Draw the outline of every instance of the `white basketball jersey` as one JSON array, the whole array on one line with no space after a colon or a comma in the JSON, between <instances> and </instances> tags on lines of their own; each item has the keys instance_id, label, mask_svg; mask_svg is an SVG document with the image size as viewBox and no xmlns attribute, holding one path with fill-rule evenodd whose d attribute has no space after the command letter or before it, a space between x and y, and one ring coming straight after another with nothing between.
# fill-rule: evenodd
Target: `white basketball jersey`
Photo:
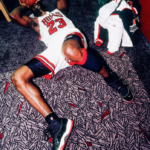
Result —
<instances>
[{"instance_id":1,"label":"white basketball jersey","mask_svg":"<svg viewBox=\"0 0 150 150\"><path fill-rule=\"evenodd\" d=\"M57 36L58 36L58 39L61 35L61 31L63 31L63 33L66 29L68 33L68 29L75 28L75 27L71 20L66 17L62 12L57 9L56 9L51 12L45 12L47 13L43 16L37 18L39 24L40 34L40 40L44 42L46 45L47 46L48 46L51 40L52 39Z\"/></svg>"}]
</instances>

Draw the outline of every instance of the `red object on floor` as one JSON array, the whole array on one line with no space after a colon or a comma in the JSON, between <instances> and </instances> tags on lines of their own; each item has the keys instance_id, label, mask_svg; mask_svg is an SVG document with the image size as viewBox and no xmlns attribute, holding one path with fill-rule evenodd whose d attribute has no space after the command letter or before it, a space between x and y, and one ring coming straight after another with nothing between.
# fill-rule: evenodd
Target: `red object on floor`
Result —
<instances>
[{"instance_id":1,"label":"red object on floor","mask_svg":"<svg viewBox=\"0 0 150 150\"><path fill-rule=\"evenodd\" d=\"M9 82L6 82L5 89L4 90L4 94L5 94L8 88L9 84Z\"/></svg>"},{"instance_id":2,"label":"red object on floor","mask_svg":"<svg viewBox=\"0 0 150 150\"><path fill-rule=\"evenodd\" d=\"M0 139L2 139L3 133L0 134Z\"/></svg>"},{"instance_id":3,"label":"red object on floor","mask_svg":"<svg viewBox=\"0 0 150 150\"><path fill-rule=\"evenodd\" d=\"M86 89L83 89L78 87L78 90L86 91Z\"/></svg>"},{"instance_id":4,"label":"red object on floor","mask_svg":"<svg viewBox=\"0 0 150 150\"><path fill-rule=\"evenodd\" d=\"M146 133L148 132L144 131L141 127L141 131L139 132L140 134L143 133L144 133L144 134L150 142L150 136Z\"/></svg>"},{"instance_id":5,"label":"red object on floor","mask_svg":"<svg viewBox=\"0 0 150 150\"><path fill-rule=\"evenodd\" d=\"M103 120L109 113L109 109L107 109L103 115L101 117Z\"/></svg>"},{"instance_id":6,"label":"red object on floor","mask_svg":"<svg viewBox=\"0 0 150 150\"><path fill-rule=\"evenodd\" d=\"M72 106L74 107L78 107L77 106L71 103L68 104Z\"/></svg>"},{"instance_id":7,"label":"red object on floor","mask_svg":"<svg viewBox=\"0 0 150 150\"><path fill-rule=\"evenodd\" d=\"M98 102L99 106L102 106L102 103Z\"/></svg>"},{"instance_id":8,"label":"red object on floor","mask_svg":"<svg viewBox=\"0 0 150 150\"><path fill-rule=\"evenodd\" d=\"M60 80L63 76L60 76L59 78L54 81L56 81Z\"/></svg>"},{"instance_id":9,"label":"red object on floor","mask_svg":"<svg viewBox=\"0 0 150 150\"><path fill-rule=\"evenodd\" d=\"M87 146L92 146L92 143L90 142L86 142L87 144Z\"/></svg>"},{"instance_id":10,"label":"red object on floor","mask_svg":"<svg viewBox=\"0 0 150 150\"><path fill-rule=\"evenodd\" d=\"M23 103L21 103L20 106L20 108L19 108L17 116L18 116L22 108Z\"/></svg>"},{"instance_id":11,"label":"red object on floor","mask_svg":"<svg viewBox=\"0 0 150 150\"><path fill-rule=\"evenodd\" d=\"M122 58L125 53L126 55L126 52L124 52L118 57L121 58Z\"/></svg>"},{"instance_id":12,"label":"red object on floor","mask_svg":"<svg viewBox=\"0 0 150 150\"><path fill-rule=\"evenodd\" d=\"M118 133L116 133L115 139L118 138Z\"/></svg>"}]
</instances>

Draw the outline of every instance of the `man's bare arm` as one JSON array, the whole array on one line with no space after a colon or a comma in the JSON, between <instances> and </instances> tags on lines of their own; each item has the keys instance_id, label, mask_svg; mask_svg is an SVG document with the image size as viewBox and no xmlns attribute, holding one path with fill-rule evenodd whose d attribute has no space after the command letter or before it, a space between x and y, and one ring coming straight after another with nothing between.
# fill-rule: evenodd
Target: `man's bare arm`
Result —
<instances>
[{"instance_id":1,"label":"man's bare arm","mask_svg":"<svg viewBox=\"0 0 150 150\"><path fill-rule=\"evenodd\" d=\"M58 8L61 12L62 10L62 14L63 13L67 16L69 4L69 0L57 0L57 10Z\"/></svg>"},{"instance_id":2,"label":"man's bare arm","mask_svg":"<svg viewBox=\"0 0 150 150\"><path fill-rule=\"evenodd\" d=\"M29 12L29 8L25 6L20 6L16 8L10 13L10 18L14 21L21 25L25 27L30 28L34 30L38 33L38 24L37 24L35 19L32 19L25 15L28 10Z\"/></svg>"}]
</instances>

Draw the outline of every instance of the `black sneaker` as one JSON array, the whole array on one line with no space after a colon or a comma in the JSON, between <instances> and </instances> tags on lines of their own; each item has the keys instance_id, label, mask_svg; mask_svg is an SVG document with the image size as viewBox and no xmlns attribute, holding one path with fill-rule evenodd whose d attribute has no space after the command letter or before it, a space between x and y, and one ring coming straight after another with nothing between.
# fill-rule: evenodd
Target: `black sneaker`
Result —
<instances>
[{"instance_id":1,"label":"black sneaker","mask_svg":"<svg viewBox=\"0 0 150 150\"><path fill-rule=\"evenodd\" d=\"M69 119L62 119L56 120L54 119L50 125L49 125L47 129L44 130L44 136L45 140L49 140L50 136L53 138L53 150L63 150L67 142L69 136L72 130L73 125L73 121Z\"/></svg>"},{"instance_id":2,"label":"black sneaker","mask_svg":"<svg viewBox=\"0 0 150 150\"><path fill-rule=\"evenodd\" d=\"M111 72L112 75L114 75L115 79L112 83L108 83L107 81L107 84L113 88L125 102L130 103L134 100L134 94L133 96L131 89L127 86L129 85L127 85L122 81L117 76L115 73Z\"/></svg>"}]
</instances>

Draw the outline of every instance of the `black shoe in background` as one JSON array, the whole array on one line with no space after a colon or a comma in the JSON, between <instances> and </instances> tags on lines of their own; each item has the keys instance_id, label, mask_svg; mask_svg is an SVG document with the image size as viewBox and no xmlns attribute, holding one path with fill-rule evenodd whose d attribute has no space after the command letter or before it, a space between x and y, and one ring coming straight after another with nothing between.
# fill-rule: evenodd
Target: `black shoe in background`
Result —
<instances>
[{"instance_id":1,"label":"black shoe in background","mask_svg":"<svg viewBox=\"0 0 150 150\"><path fill-rule=\"evenodd\" d=\"M110 83L108 82L106 82L108 85L114 89L125 102L130 103L134 100L134 96L131 90L128 86L129 85L127 85L122 81L117 76L115 73L111 72L112 75L114 75L115 79L114 81Z\"/></svg>"}]
</instances>

